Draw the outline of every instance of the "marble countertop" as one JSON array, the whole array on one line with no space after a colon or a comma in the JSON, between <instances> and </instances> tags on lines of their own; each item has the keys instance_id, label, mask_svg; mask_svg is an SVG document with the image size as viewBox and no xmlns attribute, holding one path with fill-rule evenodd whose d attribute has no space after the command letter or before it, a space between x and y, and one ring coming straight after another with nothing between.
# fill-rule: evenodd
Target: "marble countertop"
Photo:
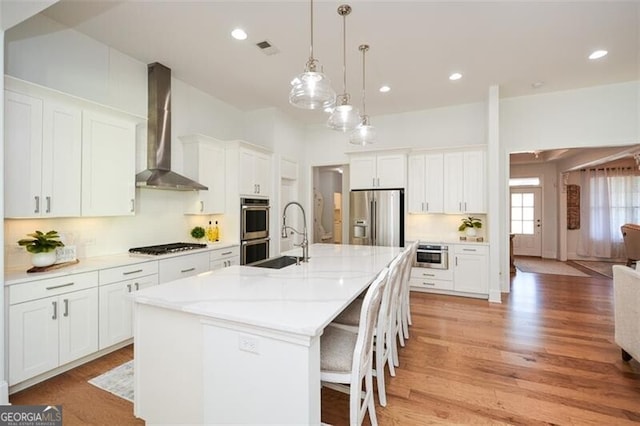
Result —
<instances>
[{"instance_id":1,"label":"marble countertop","mask_svg":"<svg viewBox=\"0 0 640 426\"><path fill-rule=\"evenodd\" d=\"M403 249L398 247L379 247L324 244L314 244L309 247L310 262L289 266L278 270L246 266L232 266L141 290L131 295L135 302L253 326L308 336L319 336L327 324L367 287L370 281ZM283 254L301 255L300 248Z\"/></svg>"},{"instance_id":2,"label":"marble countertop","mask_svg":"<svg viewBox=\"0 0 640 426\"><path fill-rule=\"evenodd\" d=\"M31 267L12 268L5 270L5 286L8 286L36 280L53 278L86 272L90 272L108 268L124 266L140 263L165 259L226 248L239 245L237 242L219 242L210 244L205 248L192 250L157 256L151 255L144 255L124 253L104 256L100 256L81 259L77 264L68 266L62 268L44 272L30 273L25 272Z\"/></svg>"}]
</instances>

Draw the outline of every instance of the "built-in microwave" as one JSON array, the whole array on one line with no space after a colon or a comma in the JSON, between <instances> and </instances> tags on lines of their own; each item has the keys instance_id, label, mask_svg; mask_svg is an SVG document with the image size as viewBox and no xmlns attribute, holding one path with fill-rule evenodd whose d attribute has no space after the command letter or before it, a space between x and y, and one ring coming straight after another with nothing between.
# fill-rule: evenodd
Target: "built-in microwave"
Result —
<instances>
[{"instance_id":1,"label":"built-in microwave","mask_svg":"<svg viewBox=\"0 0 640 426\"><path fill-rule=\"evenodd\" d=\"M251 240L261 238L263 239L269 237L269 199L263 199L241 198L241 230L240 241Z\"/></svg>"},{"instance_id":2,"label":"built-in microwave","mask_svg":"<svg viewBox=\"0 0 640 426\"><path fill-rule=\"evenodd\" d=\"M448 246L444 245L433 245L420 243L416 251L415 266L420 267L440 269L448 269Z\"/></svg>"}]
</instances>

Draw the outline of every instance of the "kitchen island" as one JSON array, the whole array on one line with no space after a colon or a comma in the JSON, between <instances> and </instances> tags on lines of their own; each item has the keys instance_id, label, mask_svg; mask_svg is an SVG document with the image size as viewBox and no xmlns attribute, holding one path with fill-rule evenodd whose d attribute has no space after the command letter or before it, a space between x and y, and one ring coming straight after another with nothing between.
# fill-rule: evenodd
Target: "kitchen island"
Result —
<instances>
[{"instance_id":1,"label":"kitchen island","mask_svg":"<svg viewBox=\"0 0 640 426\"><path fill-rule=\"evenodd\" d=\"M135 324L134 328L135 388L134 414L150 424L320 424L320 338L325 327L354 299L367 288L368 283L403 249L396 247L382 247L315 244L309 247L310 262L286 267L278 270L245 266L234 266L171 282L135 293ZM297 250L285 254L300 255Z\"/></svg>"}]
</instances>

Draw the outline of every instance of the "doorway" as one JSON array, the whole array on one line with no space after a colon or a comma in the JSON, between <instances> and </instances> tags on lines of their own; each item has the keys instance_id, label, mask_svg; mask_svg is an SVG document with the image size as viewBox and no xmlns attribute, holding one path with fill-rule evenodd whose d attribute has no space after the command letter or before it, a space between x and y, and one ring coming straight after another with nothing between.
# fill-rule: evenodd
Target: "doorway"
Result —
<instances>
[{"instance_id":1,"label":"doorway","mask_svg":"<svg viewBox=\"0 0 640 426\"><path fill-rule=\"evenodd\" d=\"M540 187L514 187L510 189L510 209L511 213L510 226L510 232L514 235L513 244L513 255L530 256L542 257L542 234L541 207L542 191Z\"/></svg>"},{"instance_id":2,"label":"doorway","mask_svg":"<svg viewBox=\"0 0 640 426\"><path fill-rule=\"evenodd\" d=\"M328 243L339 244L348 243L344 238L344 218L347 217L347 207L345 203L348 198L343 191L348 189L348 185L345 181L348 170L348 165L331 165L327 166L319 166L313 167L313 192L312 196L313 204L312 214L313 232L313 243Z\"/></svg>"}]
</instances>

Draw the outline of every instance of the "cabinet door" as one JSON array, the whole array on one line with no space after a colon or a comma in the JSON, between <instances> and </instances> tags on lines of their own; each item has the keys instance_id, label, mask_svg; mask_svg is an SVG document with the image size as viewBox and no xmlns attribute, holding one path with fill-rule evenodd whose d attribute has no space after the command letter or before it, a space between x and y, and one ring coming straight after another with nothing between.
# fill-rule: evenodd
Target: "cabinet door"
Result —
<instances>
[{"instance_id":1,"label":"cabinet door","mask_svg":"<svg viewBox=\"0 0 640 426\"><path fill-rule=\"evenodd\" d=\"M422 213L425 209L425 185L431 184L430 182L426 182L425 157L424 155L414 155L409 157L408 163L408 186L407 190L408 194L408 213Z\"/></svg>"},{"instance_id":2,"label":"cabinet door","mask_svg":"<svg viewBox=\"0 0 640 426\"><path fill-rule=\"evenodd\" d=\"M81 160L82 115L80 109L62 104L47 101L44 103L43 128L42 181L42 215L53 217L79 217L81 210Z\"/></svg>"},{"instance_id":3,"label":"cabinet door","mask_svg":"<svg viewBox=\"0 0 640 426\"><path fill-rule=\"evenodd\" d=\"M4 130L5 152L4 172L5 190L5 200L4 205L6 217L40 217L42 209L41 189L42 177L42 142L43 120L43 100L9 91L5 91L5 121Z\"/></svg>"},{"instance_id":4,"label":"cabinet door","mask_svg":"<svg viewBox=\"0 0 640 426\"><path fill-rule=\"evenodd\" d=\"M240 194L250 196L257 195L257 185L254 179L254 153L248 149L239 148L239 171L238 169L239 176L239 190Z\"/></svg>"},{"instance_id":5,"label":"cabinet door","mask_svg":"<svg viewBox=\"0 0 640 426\"><path fill-rule=\"evenodd\" d=\"M13 385L57 367L58 363L58 320L60 313L57 297L52 297L9 306L9 385Z\"/></svg>"},{"instance_id":6,"label":"cabinet door","mask_svg":"<svg viewBox=\"0 0 640 426\"><path fill-rule=\"evenodd\" d=\"M485 197L486 199L485 182L486 171L485 162L485 155L484 151L469 151L464 153L464 173L463 177L464 183L464 211L470 213L486 213L486 208Z\"/></svg>"},{"instance_id":7,"label":"cabinet door","mask_svg":"<svg viewBox=\"0 0 640 426\"><path fill-rule=\"evenodd\" d=\"M132 337L132 310L131 301L128 300L128 296L133 289L131 280L107 285L99 287L99 310L100 314L99 329L99 349L101 350L112 345Z\"/></svg>"},{"instance_id":8,"label":"cabinet door","mask_svg":"<svg viewBox=\"0 0 640 426\"><path fill-rule=\"evenodd\" d=\"M376 156L359 156L351 159L350 164L350 189L365 189L374 188L376 183Z\"/></svg>"},{"instance_id":9,"label":"cabinet door","mask_svg":"<svg viewBox=\"0 0 640 426\"><path fill-rule=\"evenodd\" d=\"M98 347L98 288L93 288L59 296L59 364L62 365L97 351Z\"/></svg>"},{"instance_id":10,"label":"cabinet door","mask_svg":"<svg viewBox=\"0 0 640 426\"><path fill-rule=\"evenodd\" d=\"M168 259L160 260L159 265L159 283L163 283L199 274L210 270L210 260L208 251L203 253L191 254Z\"/></svg>"},{"instance_id":11,"label":"cabinet door","mask_svg":"<svg viewBox=\"0 0 640 426\"><path fill-rule=\"evenodd\" d=\"M257 186L257 194L263 196L269 196L271 192L271 180L272 176L271 171L271 156L263 153L255 153L254 160L254 179Z\"/></svg>"},{"instance_id":12,"label":"cabinet door","mask_svg":"<svg viewBox=\"0 0 640 426\"><path fill-rule=\"evenodd\" d=\"M444 153L444 209L445 213L463 213L463 187L464 183L463 176L463 152L456 152L452 153Z\"/></svg>"},{"instance_id":13,"label":"cabinet door","mask_svg":"<svg viewBox=\"0 0 640 426\"><path fill-rule=\"evenodd\" d=\"M461 292L481 294L488 294L488 272L487 257L484 252L484 248L478 248L471 246L457 246L454 261L454 290Z\"/></svg>"},{"instance_id":14,"label":"cabinet door","mask_svg":"<svg viewBox=\"0 0 640 426\"><path fill-rule=\"evenodd\" d=\"M425 212L430 213L444 213L444 183L443 179L444 171L443 154L430 154L425 156Z\"/></svg>"},{"instance_id":15,"label":"cabinet door","mask_svg":"<svg viewBox=\"0 0 640 426\"><path fill-rule=\"evenodd\" d=\"M184 166L183 168L185 175L208 187L208 190L201 190L194 193L192 197L188 197L186 212L188 214L222 214L225 210L225 200L226 194L225 183L225 153L222 147L216 146L214 142L204 141L190 142L184 143Z\"/></svg>"},{"instance_id":16,"label":"cabinet door","mask_svg":"<svg viewBox=\"0 0 640 426\"><path fill-rule=\"evenodd\" d=\"M83 115L82 168L82 216L108 216L133 215L135 208L135 123L91 111L85 111Z\"/></svg>"},{"instance_id":17,"label":"cabinet door","mask_svg":"<svg viewBox=\"0 0 640 426\"><path fill-rule=\"evenodd\" d=\"M376 159L376 188L405 188L406 184L406 156L402 154L395 154L391 155L378 155Z\"/></svg>"}]
</instances>

